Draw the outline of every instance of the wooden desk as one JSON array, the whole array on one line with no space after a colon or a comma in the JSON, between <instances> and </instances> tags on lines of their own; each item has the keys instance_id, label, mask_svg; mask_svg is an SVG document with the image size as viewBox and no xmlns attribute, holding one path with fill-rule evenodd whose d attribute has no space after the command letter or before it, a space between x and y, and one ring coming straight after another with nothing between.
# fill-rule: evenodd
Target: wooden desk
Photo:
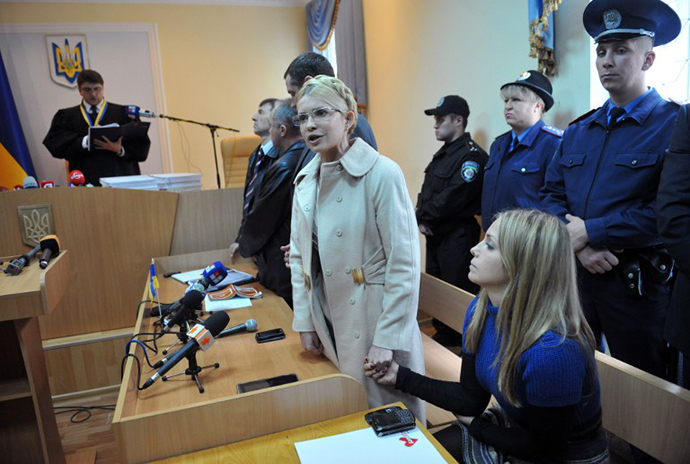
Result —
<instances>
[{"instance_id":1,"label":"wooden desk","mask_svg":"<svg viewBox=\"0 0 690 464\"><path fill-rule=\"evenodd\" d=\"M333 364L324 357L313 357L302 349L299 335L291 330L292 313L283 300L256 284L265 293L262 299L253 301L252 307L228 311L230 318L229 327L245 322L249 318L255 318L261 331L282 326L286 333L286 339L264 344L256 344L253 333L242 333L219 339L209 351L197 353L199 366L220 362L220 369L202 371L201 376L206 392L200 395L195 383L186 376L177 377L166 382L158 381L146 390L138 391L136 387L136 365L131 358L127 361L113 422L113 426L123 462L138 462L154 460L230 443L318 422L363 410L368 407L364 388L353 378L339 373ZM161 283L161 300L170 302L180 298L187 286L161 277L166 272L202 268L215 259L230 264L229 252L222 250L191 255L183 255L156 259L156 270ZM236 384L294 372L301 380L295 383L240 395L236 393ZM150 332L154 319L145 317L143 308L138 315L135 332ZM130 345L130 352L135 352L142 361L141 385L154 372L144 365L142 350ZM176 339L175 335L166 335L158 341L159 348L167 346ZM253 265L246 263L232 266L237 269L252 270ZM187 367L184 360L168 373L175 373Z\"/></svg>"},{"instance_id":2,"label":"wooden desk","mask_svg":"<svg viewBox=\"0 0 690 464\"><path fill-rule=\"evenodd\" d=\"M40 269L37 257L16 277L0 272L0 356L2 360L0 366L0 448L3 462L30 462L65 463L64 456L55 418L39 329L38 316L50 314L63 296L70 282L71 272L68 253L64 251L44 270ZM12 258L0 258L8 263Z\"/></svg>"},{"instance_id":3,"label":"wooden desk","mask_svg":"<svg viewBox=\"0 0 690 464\"><path fill-rule=\"evenodd\" d=\"M369 427L364 418L364 414L375 409L370 409L334 419L256 438L164 460L159 462L167 464L198 463L225 463L232 462L248 464L253 463L259 464L268 463L301 463L293 443L364 429ZM417 419L417 426L432 443L446 461L450 463L458 462L446 451L423 425ZM394 404L404 408L403 404L399 402Z\"/></svg>"}]
</instances>

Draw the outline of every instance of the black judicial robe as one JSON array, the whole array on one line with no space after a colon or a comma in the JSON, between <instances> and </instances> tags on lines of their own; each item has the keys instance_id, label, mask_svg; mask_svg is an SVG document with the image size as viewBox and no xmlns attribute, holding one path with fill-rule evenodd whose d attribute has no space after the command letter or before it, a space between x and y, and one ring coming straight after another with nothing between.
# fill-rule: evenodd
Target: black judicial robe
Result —
<instances>
[{"instance_id":1,"label":"black judicial robe","mask_svg":"<svg viewBox=\"0 0 690 464\"><path fill-rule=\"evenodd\" d=\"M69 164L69 170L80 170L84 175L87 182L99 187L101 177L108 177L140 174L139 162L143 162L147 159L150 143L148 136L134 141L123 141L125 152L124 156L120 157L115 153L105 150L95 150L89 151L82 148L82 138L88 134L89 127L80 110L81 105L72 107L59 110L53 118L50 129L43 142L53 157L67 160ZM105 125L116 123L123 125L134 122L126 113L124 106L108 102L107 106L99 125Z\"/></svg>"}]
</instances>

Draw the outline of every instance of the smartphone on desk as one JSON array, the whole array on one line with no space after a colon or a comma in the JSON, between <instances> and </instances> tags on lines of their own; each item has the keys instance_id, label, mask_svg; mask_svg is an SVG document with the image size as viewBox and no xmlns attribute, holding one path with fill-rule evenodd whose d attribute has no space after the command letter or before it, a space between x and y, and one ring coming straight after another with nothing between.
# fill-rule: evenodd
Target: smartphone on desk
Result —
<instances>
[{"instance_id":1,"label":"smartphone on desk","mask_svg":"<svg viewBox=\"0 0 690 464\"><path fill-rule=\"evenodd\" d=\"M255 338L258 343L264 343L279 340L285 338L285 334L282 328L278 328L269 330L256 333Z\"/></svg>"},{"instance_id":2,"label":"smartphone on desk","mask_svg":"<svg viewBox=\"0 0 690 464\"><path fill-rule=\"evenodd\" d=\"M299 380L296 374L288 374L265 379L264 379L238 384L237 389L238 393L244 393L272 387L289 383L296 382Z\"/></svg>"},{"instance_id":3,"label":"smartphone on desk","mask_svg":"<svg viewBox=\"0 0 690 464\"><path fill-rule=\"evenodd\" d=\"M415 420L415 416L408 410L395 406L386 408L380 409L369 413L365 415L365 419L375 432L377 436L384 436L413 429L416 425Z\"/></svg>"}]
</instances>

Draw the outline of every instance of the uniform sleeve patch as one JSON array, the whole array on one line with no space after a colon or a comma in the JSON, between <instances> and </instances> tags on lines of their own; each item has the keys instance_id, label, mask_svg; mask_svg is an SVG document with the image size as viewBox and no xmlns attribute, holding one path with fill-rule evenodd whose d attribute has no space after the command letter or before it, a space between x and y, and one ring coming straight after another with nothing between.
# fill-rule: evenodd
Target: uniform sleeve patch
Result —
<instances>
[{"instance_id":1,"label":"uniform sleeve patch","mask_svg":"<svg viewBox=\"0 0 690 464\"><path fill-rule=\"evenodd\" d=\"M461 172L463 180L468 183L472 182L476 178L479 171L479 163L472 161L467 161L463 163L461 168Z\"/></svg>"},{"instance_id":2,"label":"uniform sleeve patch","mask_svg":"<svg viewBox=\"0 0 690 464\"><path fill-rule=\"evenodd\" d=\"M563 136L564 131L556 127L547 125L543 125L541 129L546 132L561 137Z\"/></svg>"}]
</instances>

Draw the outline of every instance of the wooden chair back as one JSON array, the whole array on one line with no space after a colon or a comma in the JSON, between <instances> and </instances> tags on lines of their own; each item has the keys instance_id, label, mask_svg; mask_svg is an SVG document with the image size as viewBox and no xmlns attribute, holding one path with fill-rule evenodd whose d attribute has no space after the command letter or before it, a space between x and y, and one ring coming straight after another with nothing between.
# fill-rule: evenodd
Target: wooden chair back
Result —
<instances>
[{"instance_id":1,"label":"wooden chair back","mask_svg":"<svg viewBox=\"0 0 690 464\"><path fill-rule=\"evenodd\" d=\"M223 161L226 188L235 187L244 187L249 159L251 154L261 142L260 136L252 135L246 135L242 136L232 136L221 139L221 153Z\"/></svg>"}]
</instances>

